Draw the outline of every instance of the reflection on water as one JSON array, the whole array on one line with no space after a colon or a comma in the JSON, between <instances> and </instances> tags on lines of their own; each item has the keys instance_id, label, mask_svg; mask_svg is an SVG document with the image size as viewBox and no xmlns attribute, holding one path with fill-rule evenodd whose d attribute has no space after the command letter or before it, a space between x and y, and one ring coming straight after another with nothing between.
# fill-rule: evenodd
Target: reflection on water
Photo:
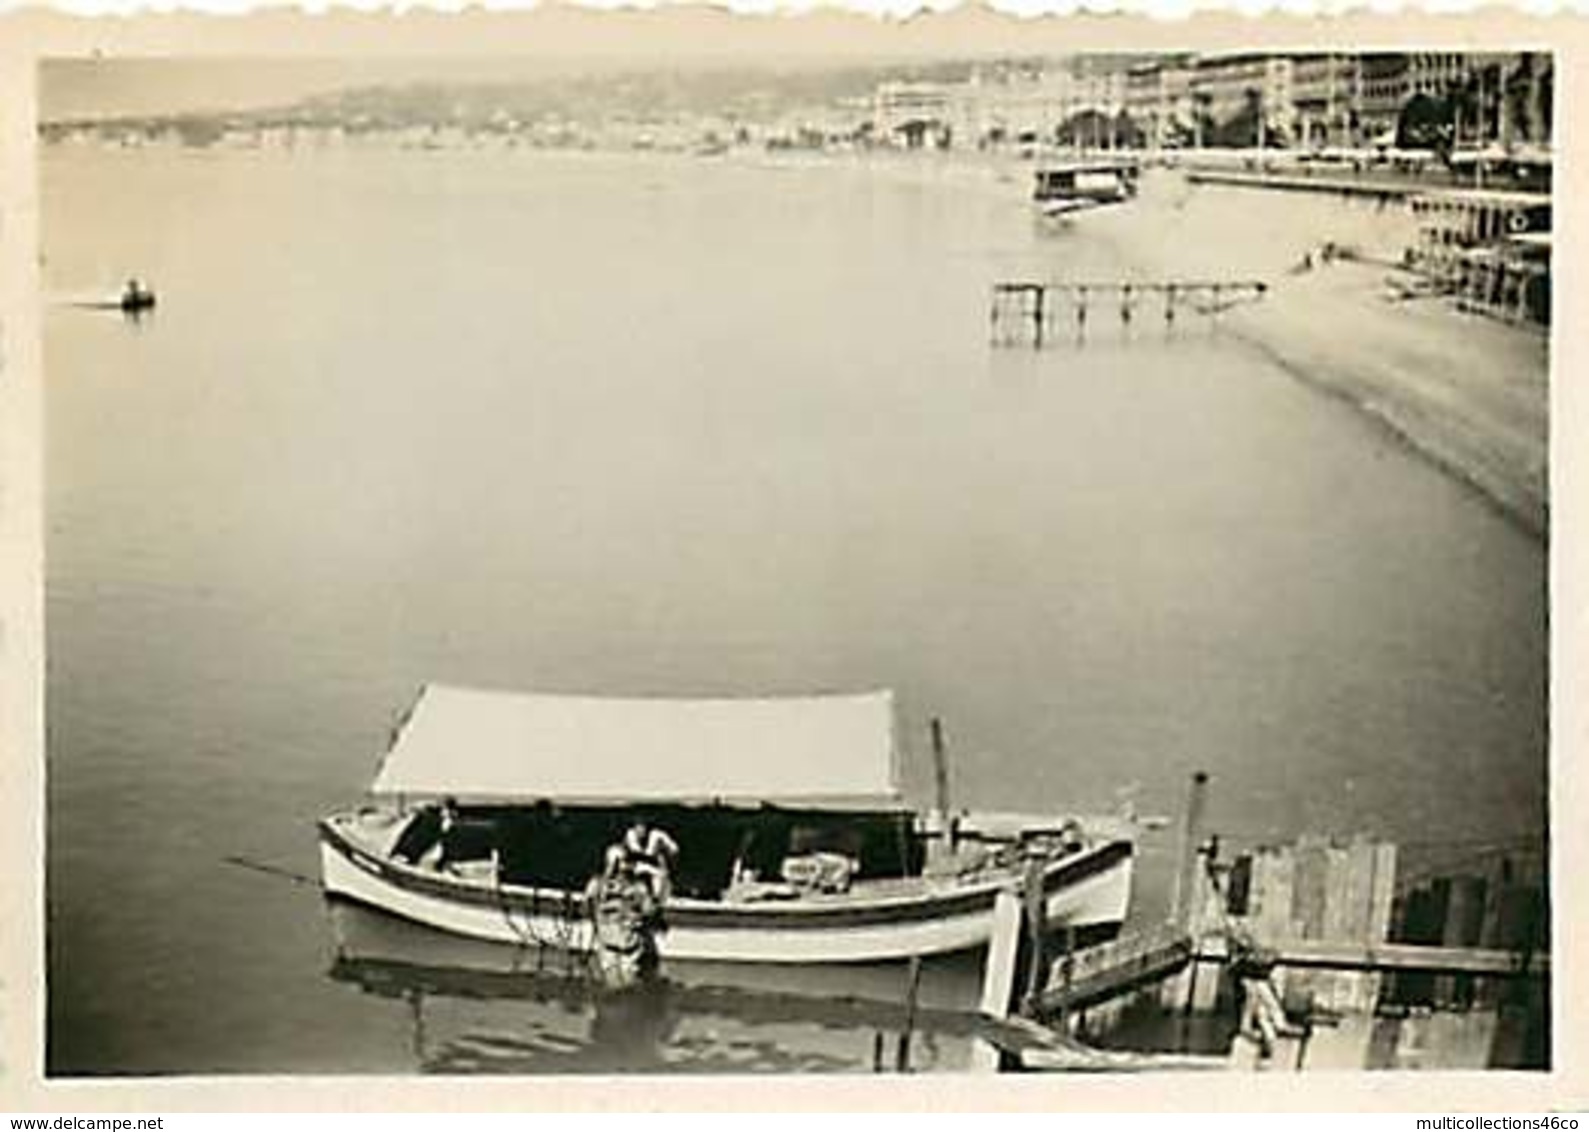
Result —
<instances>
[{"instance_id":1,"label":"reflection on water","mask_svg":"<svg viewBox=\"0 0 1589 1132\"><path fill-rule=\"evenodd\" d=\"M674 963L656 980L620 991L603 990L570 955L454 938L336 900L329 909L339 948L329 978L402 1007L411 1029L407 1045L415 1068L428 1072L530 1073L639 1071L724 1072L854 1072L896 1067L902 1035L909 1030L909 1067L914 1071L965 1067L978 1022L968 1005L952 1009L936 1005L974 989L975 961L967 958L928 963L914 1007L907 1003L909 981L905 964L875 964L822 971Z\"/></svg>"}]
</instances>

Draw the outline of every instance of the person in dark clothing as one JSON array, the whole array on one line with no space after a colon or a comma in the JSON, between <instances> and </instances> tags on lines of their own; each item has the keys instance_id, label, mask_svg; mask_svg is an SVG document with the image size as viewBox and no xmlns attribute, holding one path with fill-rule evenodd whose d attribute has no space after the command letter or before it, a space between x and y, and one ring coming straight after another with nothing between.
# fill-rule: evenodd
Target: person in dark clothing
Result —
<instances>
[{"instance_id":1,"label":"person in dark clothing","mask_svg":"<svg viewBox=\"0 0 1589 1132\"><path fill-rule=\"evenodd\" d=\"M422 808L409 823L393 847L392 856L397 860L418 864L435 850L440 849L437 865L447 863L447 836L457 824L456 801L449 796L438 805L429 805Z\"/></svg>"}]
</instances>

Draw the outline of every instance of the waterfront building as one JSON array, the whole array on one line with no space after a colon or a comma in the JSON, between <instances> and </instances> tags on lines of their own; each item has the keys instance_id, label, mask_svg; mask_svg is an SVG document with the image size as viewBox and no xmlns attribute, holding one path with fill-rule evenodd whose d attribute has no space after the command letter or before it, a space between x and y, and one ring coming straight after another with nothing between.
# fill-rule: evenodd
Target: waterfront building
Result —
<instances>
[{"instance_id":1,"label":"waterfront building","mask_svg":"<svg viewBox=\"0 0 1589 1132\"><path fill-rule=\"evenodd\" d=\"M1254 137L1245 144L1266 144L1271 140L1289 141L1294 129L1293 59L1289 56L1241 52L1206 55L1198 59L1192 78L1192 94L1201 127L1212 126L1217 132L1233 125L1245 115L1250 114L1255 118Z\"/></svg>"},{"instance_id":2,"label":"waterfront building","mask_svg":"<svg viewBox=\"0 0 1589 1132\"><path fill-rule=\"evenodd\" d=\"M1520 141L1537 146L1548 146L1552 140L1552 109L1554 74L1554 56L1548 52L1525 52L1517 56L1506 85L1509 100L1515 100L1519 110L1514 120L1509 114L1508 121L1513 123Z\"/></svg>"},{"instance_id":3,"label":"waterfront building","mask_svg":"<svg viewBox=\"0 0 1589 1132\"><path fill-rule=\"evenodd\" d=\"M1551 141L1550 109L1553 74L1553 56L1544 52L1490 53L1466 56L1463 64L1444 77L1453 104L1457 145L1479 149L1495 143L1509 150L1520 145L1546 145Z\"/></svg>"},{"instance_id":4,"label":"waterfront building","mask_svg":"<svg viewBox=\"0 0 1589 1132\"><path fill-rule=\"evenodd\" d=\"M1424 52L1409 54L1403 92L1404 105L1418 98L1440 100L1452 117L1452 142L1454 146L1477 146L1495 138L1498 132L1499 72L1503 64L1501 56L1458 52Z\"/></svg>"},{"instance_id":5,"label":"waterfront building","mask_svg":"<svg viewBox=\"0 0 1589 1132\"><path fill-rule=\"evenodd\" d=\"M1057 127L1062 120L1062 108L1068 95L1068 86L1056 73L1019 71L1003 73L990 81L975 73L966 88L967 109L962 116L975 122L974 135L980 142L1000 143L1006 142L1030 145L1052 140Z\"/></svg>"},{"instance_id":6,"label":"waterfront building","mask_svg":"<svg viewBox=\"0 0 1589 1132\"><path fill-rule=\"evenodd\" d=\"M897 90L889 92L890 109L897 114L902 106L909 115L940 116L956 145L979 146L1014 144L1028 147L1055 143L1067 123L1085 114L1097 122L1112 122L1126 106L1127 72L1105 60L1081 57L1064 65L1045 69L1019 68L990 72L978 67L963 84L942 84L943 101L940 107L931 92L912 90L906 98ZM1119 142L1103 127L1092 143L1102 147ZM878 124L880 131L895 119L884 117L880 102Z\"/></svg>"},{"instance_id":7,"label":"waterfront building","mask_svg":"<svg viewBox=\"0 0 1589 1132\"><path fill-rule=\"evenodd\" d=\"M1361 96L1362 72L1358 56L1336 53L1297 55L1293 60L1292 92L1297 144L1305 147L1346 146L1354 144Z\"/></svg>"},{"instance_id":8,"label":"waterfront building","mask_svg":"<svg viewBox=\"0 0 1589 1132\"><path fill-rule=\"evenodd\" d=\"M1475 72L1478 56L1462 52L1425 52L1408 55L1406 94L1408 98L1420 94L1442 99L1469 80Z\"/></svg>"},{"instance_id":9,"label":"waterfront building","mask_svg":"<svg viewBox=\"0 0 1589 1132\"><path fill-rule=\"evenodd\" d=\"M1403 53L1370 53L1361 57L1361 91L1358 110L1360 141L1368 144L1393 145L1401 112L1410 96L1411 68L1409 56Z\"/></svg>"},{"instance_id":10,"label":"waterfront building","mask_svg":"<svg viewBox=\"0 0 1589 1132\"><path fill-rule=\"evenodd\" d=\"M1069 65L1045 75L1046 95L1050 102L1050 117L1054 125L1049 135L1053 140L1092 149L1115 149L1138 142L1122 120L1128 101L1129 62L1113 56L1082 56L1070 61Z\"/></svg>"},{"instance_id":11,"label":"waterfront building","mask_svg":"<svg viewBox=\"0 0 1589 1132\"><path fill-rule=\"evenodd\" d=\"M1134 64L1127 71L1125 77L1124 104L1126 112L1142 132L1146 145L1152 149L1176 144L1193 133L1192 68L1184 57L1168 56Z\"/></svg>"},{"instance_id":12,"label":"waterfront building","mask_svg":"<svg viewBox=\"0 0 1589 1132\"><path fill-rule=\"evenodd\" d=\"M951 88L946 83L891 80L877 85L873 101L873 121L875 134L886 143L918 149L925 144L948 145L951 139Z\"/></svg>"},{"instance_id":13,"label":"waterfront building","mask_svg":"<svg viewBox=\"0 0 1589 1132\"><path fill-rule=\"evenodd\" d=\"M1068 76L1068 117L1078 113L1092 112L1107 116L1117 116L1126 106L1128 68L1118 60L1108 57L1083 56L1075 60Z\"/></svg>"},{"instance_id":14,"label":"waterfront building","mask_svg":"<svg viewBox=\"0 0 1589 1132\"><path fill-rule=\"evenodd\" d=\"M1451 144L1457 149L1478 149L1497 144L1509 149L1520 144L1548 145L1551 136L1550 113L1553 79L1553 60L1549 53L1424 52L1405 54L1382 53L1363 56L1360 113L1365 142L1392 145L1402 114L1414 99L1427 99L1442 104L1442 110L1451 116Z\"/></svg>"}]
</instances>

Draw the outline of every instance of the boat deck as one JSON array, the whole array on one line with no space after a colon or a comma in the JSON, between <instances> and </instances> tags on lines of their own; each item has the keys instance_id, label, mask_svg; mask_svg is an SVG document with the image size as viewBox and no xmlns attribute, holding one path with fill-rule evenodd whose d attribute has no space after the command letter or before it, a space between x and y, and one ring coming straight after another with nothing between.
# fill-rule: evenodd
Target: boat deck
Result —
<instances>
[{"instance_id":1,"label":"boat deck","mask_svg":"<svg viewBox=\"0 0 1589 1132\"><path fill-rule=\"evenodd\" d=\"M1003 886L1019 875L1020 862L975 843L936 855L922 875L858 879L840 891L824 891L780 881L749 881L731 886L718 898L672 897L668 903L677 908L740 907L834 907L857 903L876 904L909 903L941 896ZM426 874L448 883L482 887L539 899L563 899L564 891L500 882L491 860L473 860L446 864L424 863L412 864L392 858L391 853L406 824L405 817L386 810L366 809L331 816L326 822L355 847L387 864L411 873ZM1068 856L1081 856L1090 846L1082 846Z\"/></svg>"}]
</instances>

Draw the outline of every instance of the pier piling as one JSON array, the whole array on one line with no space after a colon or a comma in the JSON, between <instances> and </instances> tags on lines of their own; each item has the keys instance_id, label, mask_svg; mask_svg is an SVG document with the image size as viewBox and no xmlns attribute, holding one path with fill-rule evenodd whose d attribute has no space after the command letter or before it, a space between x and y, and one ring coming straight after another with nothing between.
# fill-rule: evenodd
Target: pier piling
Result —
<instances>
[{"instance_id":1,"label":"pier piling","mask_svg":"<svg viewBox=\"0 0 1589 1132\"><path fill-rule=\"evenodd\" d=\"M1183 818L1172 919L1182 931L1193 930L1199 903L1198 896L1201 890L1199 875L1201 835L1209 776L1204 770L1193 773L1188 792L1186 809Z\"/></svg>"},{"instance_id":2,"label":"pier piling","mask_svg":"<svg viewBox=\"0 0 1589 1132\"><path fill-rule=\"evenodd\" d=\"M1047 928L1044 883L1045 860L1041 855L1033 854L1027 859L1023 881L1024 910L1028 956L1023 1002L1029 1006L1036 1001L1043 989L1048 973L1046 938Z\"/></svg>"},{"instance_id":3,"label":"pier piling","mask_svg":"<svg viewBox=\"0 0 1589 1132\"><path fill-rule=\"evenodd\" d=\"M1258 280L1216 280L1174 279L1152 280L1049 282L998 282L993 287L989 318L993 343L1004 345L1028 344L1039 349L1049 341L1051 329L1060 324L1060 307L1068 303L1078 342L1084 342L1092 305L1113 303L1122 329L1130 329L1139 307L1157 293L1163 298L1165 328L1174 327L1179 304L1189 304L1193 311L1215 319L1221 311L1238 302L1255 300L1267 294L1267 284Z\"/></svg>"}]
</instances>

